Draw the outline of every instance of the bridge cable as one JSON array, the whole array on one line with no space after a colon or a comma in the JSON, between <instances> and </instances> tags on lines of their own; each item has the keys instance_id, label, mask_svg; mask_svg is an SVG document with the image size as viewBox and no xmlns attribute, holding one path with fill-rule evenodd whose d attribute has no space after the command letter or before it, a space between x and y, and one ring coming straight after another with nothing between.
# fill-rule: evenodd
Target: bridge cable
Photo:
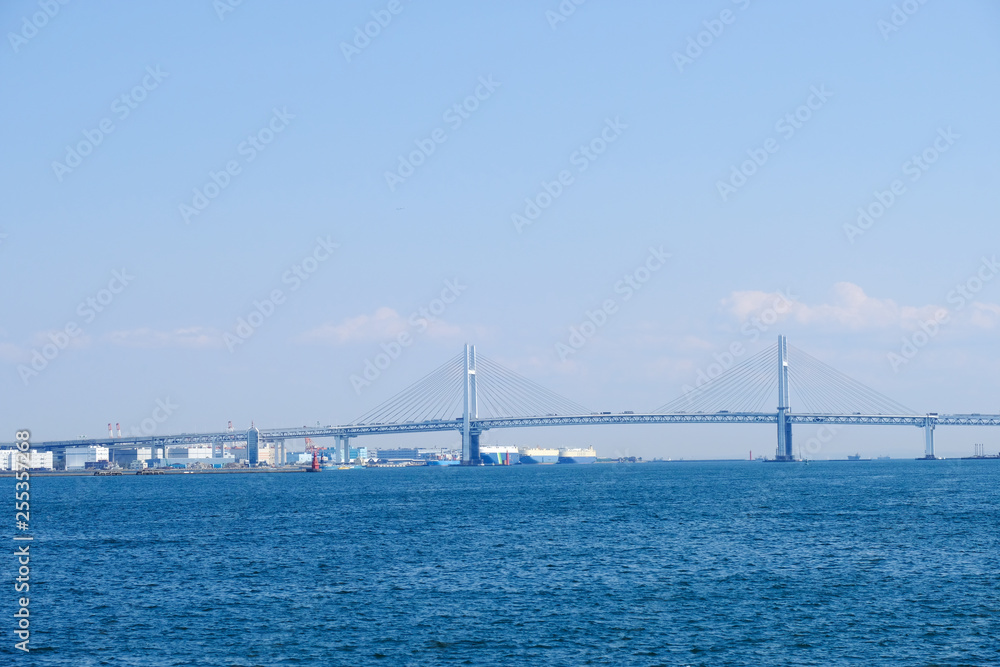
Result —
<instances>
[{"instance_id":1,"label":"bridge cable","mask_svg":"<svg viewBox=\"0 0 1000 667\"><path fill-rule=\"evenodd\" d=\"M808 411L818 410L833 414L877 414L910 415L915 414L911 409L822 362L798 348L789 345L789 364L790 386L794 381L798 393L809 395L810 399L805 406Z\"/></svg>"},{"instance_id":2,"label":"bridge cable","mask_svg":"<svg viewBox=\"0 0 1000 667\"><path fill-rule=\"evenodd\" d=\"M353 423L399 423L401 417L406 417L425 400L438 395L443 382L454 374L464 366L464 352L449 360L420 379L356 419ZM432 389L432 393L427 392Z\"/></svg>"},{"instance_id":3,"label":"bridge cable","mask_svg":"<svg viewBox=\"0 0 1000 667\"><path fill-rule=\"evenodd\" d=\"M744 411L750 412L759 411L767 397L768 391L773 392L777 384L777 344L773 344L749 358L698 387L688 390L681 396L655 410L658 413L711 413L723 410L739 412Z\"/></svg>"}]
</instances>

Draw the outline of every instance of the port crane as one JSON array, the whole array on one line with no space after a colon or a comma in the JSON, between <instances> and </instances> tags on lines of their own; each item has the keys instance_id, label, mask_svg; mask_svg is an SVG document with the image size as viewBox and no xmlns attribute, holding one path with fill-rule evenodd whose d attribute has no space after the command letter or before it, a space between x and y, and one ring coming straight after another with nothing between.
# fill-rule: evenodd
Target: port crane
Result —
<instances>
[{"instance_id":1,"label":"port crane","mask_svg":"<svg viewBox=\"0 0 1000 667\"><path fill-rule=\"evenodd\" d=\"M313 455L311 467L306 470L310 472L320 472L321 470L318 452L322 451L326 451L326 447L315 447L311 438L307 437L305 439L306 448L305 446L306 451L310 451Z\"/></svg>"}]
</instances>

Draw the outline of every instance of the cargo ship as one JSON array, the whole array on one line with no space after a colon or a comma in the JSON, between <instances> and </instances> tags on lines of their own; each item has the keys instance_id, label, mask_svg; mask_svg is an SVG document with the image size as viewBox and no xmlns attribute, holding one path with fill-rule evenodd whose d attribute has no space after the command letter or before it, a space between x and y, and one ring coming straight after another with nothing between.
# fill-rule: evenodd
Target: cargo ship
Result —
<instances>
[{"instance_id":1,"label":"cargo ship","mask_svg":"<svg viewBox=\"0 0 1000 667\"><path fill-rule=\"evenodd\" d=\"M480 446L480 459L484 465L513 465L519 462L520 456L518 447L504 446Z\"/></svg>"},{"instance_id":2,"label":"cargo ship","mask_svg":"<svg viewBox=\"0 0 1000 667\"><path fill-rule=\"evenodd\" d=\"M577 463L595 463L597 459L597 454L593 447L587 448L563 448L558 451L558 463L562 464Z\"/></svg>"},{"instance_id":3,"label":"cargo ship","mask_svg":"<svg viewBox=\"0 0 1000 667\"><path fill-rule=\"evenodd\" d=\"M521 448L519 451L519 464L556 464L559 460L559 450L555 449L535 448Z\"/></svg>"}]
</instances>

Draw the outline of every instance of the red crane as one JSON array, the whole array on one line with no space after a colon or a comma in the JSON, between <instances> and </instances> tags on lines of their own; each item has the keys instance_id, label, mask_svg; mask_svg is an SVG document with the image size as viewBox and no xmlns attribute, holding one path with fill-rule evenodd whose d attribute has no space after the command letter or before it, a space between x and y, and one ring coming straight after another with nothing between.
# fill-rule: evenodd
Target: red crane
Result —
<instances>
[{"instance_id":1,"label":"red crane","mask_svg":"<svg viewBox=\"0 0 1000 667\"><path fill-rule=\"evenodd\" d=\"M318 454L319 451L324 451L328 448L322 447L315 447L312 443L311 438L305 437L306 451L312 451L313 457L311 467L306 469L308 472L321 472L321 469Z\"/></svg>"}]
</instances>

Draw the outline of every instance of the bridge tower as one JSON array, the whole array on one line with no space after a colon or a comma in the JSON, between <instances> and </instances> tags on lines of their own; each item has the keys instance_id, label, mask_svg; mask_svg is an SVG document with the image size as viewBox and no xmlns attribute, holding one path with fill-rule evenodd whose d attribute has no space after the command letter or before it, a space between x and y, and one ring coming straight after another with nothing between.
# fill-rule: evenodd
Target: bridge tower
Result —
<instances>
[{"instance_id":1,"label":"bridge tower","mask_svg":"<svg viewBox=\"0 0 1000 667\"><path fill-rule=\"evenodd\" d=\"M476 382L476 357L475 346L465 344L464 400L462 427L462 463L469 465L475 465L479 463L479 440L480 432L471 428L471 420L478 418L478 412Z\"/></svg>"},{"instance_id":2,"label":"bridge tower","mask_svg":"<svg viewBox=\"0 0 1000 667\"><path fill-rule=\"evenodd\" d=\"M778 400L779 404L777 408L777 446L776 461L793 461L792 436L792 423L786 419L789 410L788 387L788 371L787 348L785 336L779 334L778 339Z\"/></svg>"}]
</instances>

